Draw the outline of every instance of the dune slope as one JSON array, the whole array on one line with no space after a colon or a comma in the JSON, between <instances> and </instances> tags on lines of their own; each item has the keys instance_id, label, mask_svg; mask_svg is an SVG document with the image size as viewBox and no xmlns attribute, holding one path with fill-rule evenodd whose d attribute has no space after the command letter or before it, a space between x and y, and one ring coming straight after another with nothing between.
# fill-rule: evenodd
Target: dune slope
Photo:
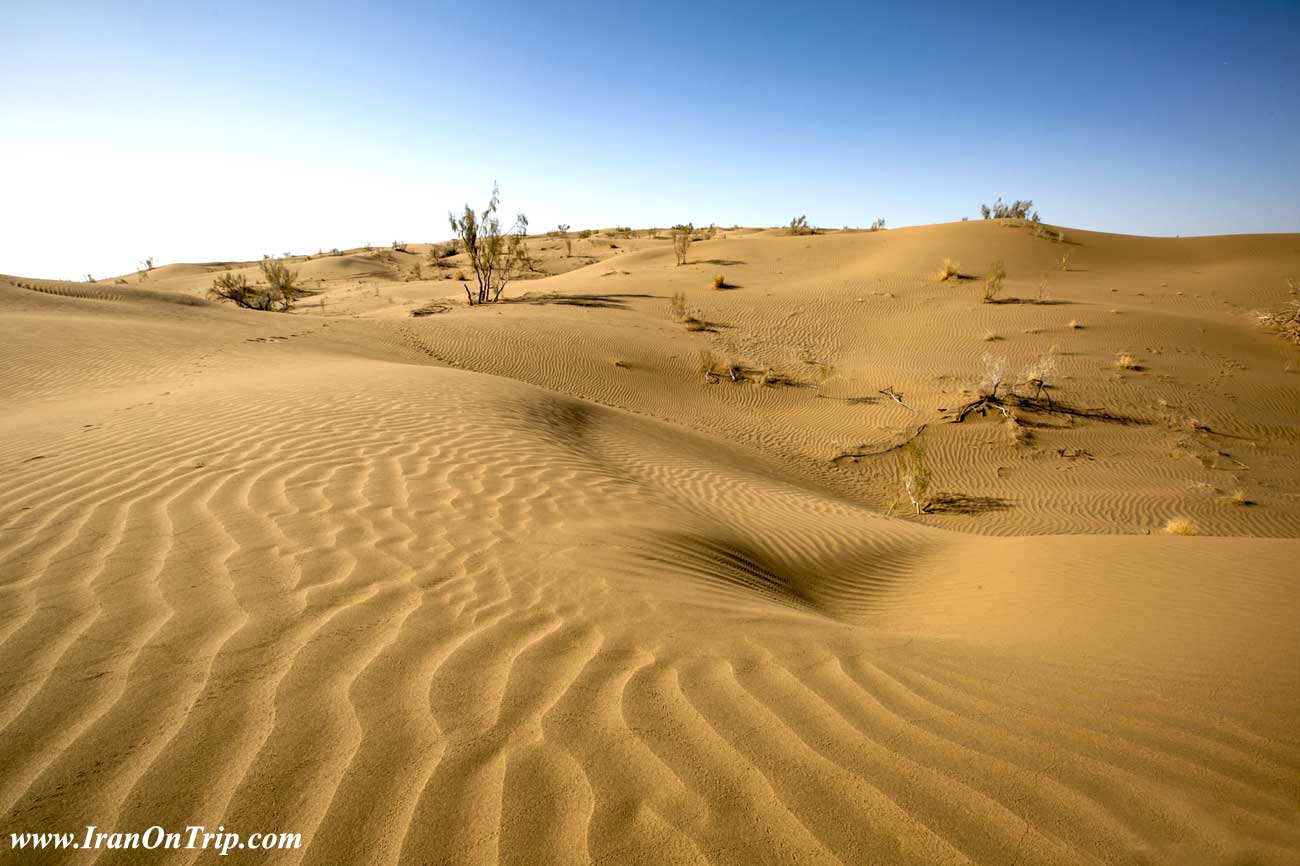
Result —
<instances>
[{"instance_id":1,"label":"dune slope","mask_svg":"<svg viewBox=\"0 0 1300 866\"><path fill-rule=\"evenodd\" d=\"M1295 352L1257 329L1250 315L1300 263L1296 236L1156 240L1073 232L1056 245L1016 227L976 223L806 237L744 231L696 244L685 267L652 237L590 265L517 284L499 307L465 309L446 279L358 283L364 267L341 256L297 314L255 314L199 302L205 266L161 267L145 286L0 279L0 812L3 832L205 826L303 834L301 850L231 854L254 863L589 864L1283 864L1300 862L1300 379ZM998 413L951 423L982 377L987 354L1016 370L1048 354L1058 367L1051 391L1066 411L1020 413L1029 437L1017 442ZM923 441L936 490L933 513L916 517L898 496L897 446ZM981 305L975 281L939 284L932 273L945 255L972 266L1003 258L1015 303ZM24 852L21 863L186 863L217 859L209 851ZM1200 537L1163 534L1170 516L1191 517ZM698 330L669 312L673 293L682 292ZM438 314L412 319L408 310L443 300ZM1133 354L1137 370L1116 369L1115 354ZM708 287L719 270L733 289Z\"/></svg>"}]
</instances>

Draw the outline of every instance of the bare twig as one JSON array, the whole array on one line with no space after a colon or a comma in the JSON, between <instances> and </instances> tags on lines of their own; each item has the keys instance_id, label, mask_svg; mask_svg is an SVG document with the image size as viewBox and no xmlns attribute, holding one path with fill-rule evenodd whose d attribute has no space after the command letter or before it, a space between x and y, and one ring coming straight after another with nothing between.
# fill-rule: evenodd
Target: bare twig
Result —
<instances>
[{"instance_id":1,"label":"bare twig","mask_svg":"<svg viewBox=\"0 0 1300 866\"><path fill-rule=\"evenodd\" d=\"M900 405L915 413L917 410L904 402L904 395L894 390L891 385L877 392L888 397Z\"/></svg>"}]
</instances>

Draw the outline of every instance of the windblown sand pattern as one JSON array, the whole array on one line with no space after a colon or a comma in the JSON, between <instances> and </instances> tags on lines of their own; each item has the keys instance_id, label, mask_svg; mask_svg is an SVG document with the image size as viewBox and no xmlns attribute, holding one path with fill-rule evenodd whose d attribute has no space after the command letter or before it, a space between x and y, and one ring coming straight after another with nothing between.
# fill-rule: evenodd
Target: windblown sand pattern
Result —
<instances>
[{"instance_id":1,"label":"windblown sand pattern","mask_svg":"<svg viewBox=\"0 0 1300 866\"><path fill-rule=\"evenodd\" d=\"M1060 248L996 223L806 237L749 231L696 245L681 269L665 244L648 238L597 264L512 288L536 300L409 319L411 307L461 291L443 279L404 284L364 255L312 260L325 313L309 301L292 316L168 302L201 294L212 273L194 265L159 269L147 289L0 279L0 830L206 826L302 832L302 850L230 855L232 862L331 864L1284 864L1300 862L1300 389L1294 355L1250 320L1300 258L1295 236L1158 240L1071 232L1073 272L1054 274L1053 303L980 305L976 288L933 281L939 260L1007 260L1010 294L1027 297ZM1061 369L1054 393L1080 414L1033 417L1029 444L1010 442L999 419L944 420L978 382L982 354L996 351L1020 365L1055 346ZM922 429L942 507L918 519L896 502L893 447ZM217 859L193 851L23 854L22 863L187 863ZM700 350L786 375L795 385L706 382L696 367ZM676 290L717 329L690 333L666 313ZM1174 514L1193 518L1201 537L1167 537L1159 529ZM1144 371L1116 371L1120 350L1143 358ZM712 291L718 260L737 289ZM1254 505L1223 503L1238 488Z\"/></svg>"}]
</instances>

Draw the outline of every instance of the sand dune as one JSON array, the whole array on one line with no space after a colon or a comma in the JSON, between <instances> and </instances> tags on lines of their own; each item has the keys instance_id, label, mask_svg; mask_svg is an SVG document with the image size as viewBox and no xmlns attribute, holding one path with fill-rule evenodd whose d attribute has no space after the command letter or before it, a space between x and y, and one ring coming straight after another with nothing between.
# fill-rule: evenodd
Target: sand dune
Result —
<instances>
[{"instance_id":1,"label":"sand dune","mask_svg":"<svg viewBox=\"0 0 1300 866\"><path fill-rule=\"evenodd\" d=\"M0 277L0 678L0 806L5 832L204 825L303 833L302 849L231 856L257 863L440 864L1288 864L1300 858L1300 356L1257 326L1250 312L1280 299L1284 275L1300 271L1297 236L1149 239L1067 230L1064 245L1032 237L1024 228L984 222L799 237L745 230L694 245L680 268L663 238L605 236L590 264L573 268L552 238L535 240L545 276L513 284L503 305L467 309L451 262L431 279L401 278L426 247L385 257L358 251L299 263L315 294L292 315L237 311L200 300L218 266L174 265L98 285ZM1049 352L1059 367L1051 393L1068 411L1025 415L1026 442L1014 441L997 415L950 422L994 354L1016 371ZM933 514L911 515L896 485L897 446L920 433L937 490ZM218 859L181 850L23 854L22 863L185 863ZM1013 303L981 304L975 281L935 281L945 255L976 276L1002 258ZM705 380L699 353L773 374L772 384ZM680 291L704 328L689 331L668 309ZM1163 534L1173 516L1191 517L1200 537ZM409 311L445 299L446 312L413 319Z\"/></svg>"}]
</instances>

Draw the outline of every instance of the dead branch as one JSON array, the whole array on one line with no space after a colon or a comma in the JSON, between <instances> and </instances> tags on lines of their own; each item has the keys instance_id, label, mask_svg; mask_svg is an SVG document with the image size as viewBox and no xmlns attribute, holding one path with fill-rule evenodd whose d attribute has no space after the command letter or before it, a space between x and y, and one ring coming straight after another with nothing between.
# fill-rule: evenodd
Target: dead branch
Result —
<instances>
[{"instance_id":1,"label":"dead branch","mask_svg":"<svg viewBox=\"0 0 1300 866\"><path fill-rule=\"evenodd\" d=\"M903 394L895 391L891 385L883 389L879 390L879 393L891 399L900 405L915 413L917 410L905 403Z\"/></svg>"}]
</instances>

